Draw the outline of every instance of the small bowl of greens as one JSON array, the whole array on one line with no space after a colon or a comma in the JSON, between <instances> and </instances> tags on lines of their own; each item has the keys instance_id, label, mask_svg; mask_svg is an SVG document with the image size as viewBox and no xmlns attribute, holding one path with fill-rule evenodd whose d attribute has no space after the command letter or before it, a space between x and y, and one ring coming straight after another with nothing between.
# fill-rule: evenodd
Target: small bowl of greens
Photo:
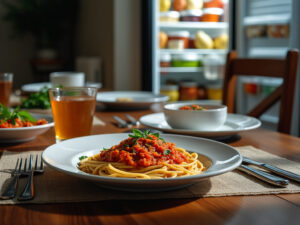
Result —
<instances>
[{"instance_id":1,"label":"small bowl of greens","mask_svg":"<svg viewBox=\"0 0 300 225\"><path fill-rule=\"evenodd\" d=\"M50 128L54 126L54 122L53 121L52 116L43 114L32 114L24 110L22 110L18 107L12 110L9 108L5 107L0 103L0 143L13 143L24 142L32 140L37 136L45 132Z\"/></svg>"},{"instance_id":2,"label":"small bowl of greens","mask_svg":"<svg viewBox=\"0 0 300 225\"><path fill-rule=\"evenodd\" d=\"M20 108L25 109L29 112L36 113L47 114L51 114L51 107L48 89L50 89L47 87L43 87L39 92L33 93L32 93L26 98L21 99L21 103Z\"/></svg>"}]
</instances>

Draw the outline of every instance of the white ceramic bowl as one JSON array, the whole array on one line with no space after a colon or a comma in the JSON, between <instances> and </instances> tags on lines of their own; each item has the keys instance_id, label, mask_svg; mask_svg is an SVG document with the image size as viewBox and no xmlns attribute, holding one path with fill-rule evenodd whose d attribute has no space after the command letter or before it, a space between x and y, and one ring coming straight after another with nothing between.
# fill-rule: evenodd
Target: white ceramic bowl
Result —
<instances>
[{"instance_id":1,"label":"white ceramic bowl","mask_svg":"<svg viewBox=\"0 0 300 225\"><path fill-rule=\"evenodd\" d=\"M61 85L64 87L80 87L84 86L85 82L85 74L81 72L54 72L50 74L50 81L53 87Z\"/></svg>"},{"instance_id":2,"label":"white ceramic bowl","mask_svg":"<svg viewBox=\"0 0 300 225\"><path fill-rule=\"evenodd\" d=\"M176 103L166 104L164 107L164 112L165 118L167 122L172 128L177 129L185 129L203 131L211 131L216 130L222 126L225 122L227 117L227 106L219 104L198 104L194 102L192 103L183 102L181 103ZM207 110L180 110L179 108L186 105L191 105L196 104L202 106Z\"/></svg>"},{"instance_id":3,"label":"white ceramic bowl","mask_svg":"<svg viewBox=\"0 0 300 225\"><path fill-rule=\"evenodd\" d=\"M0 128L0 143L13 143L26 142L34 139L39 135L45 132L54 126L52 115L40 114L32 114L32 116L36 119L40 119L44 118L49 122L46 124L28 127L8 128Z\"/></svg>"}]
</instances>

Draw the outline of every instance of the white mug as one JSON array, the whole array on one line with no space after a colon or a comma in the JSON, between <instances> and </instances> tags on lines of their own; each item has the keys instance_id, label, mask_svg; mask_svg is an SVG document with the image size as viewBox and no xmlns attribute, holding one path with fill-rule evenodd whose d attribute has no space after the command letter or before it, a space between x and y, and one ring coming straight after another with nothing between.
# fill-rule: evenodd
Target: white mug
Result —
<instances>
[{"instance_id":1,"label":"white mug","mask_svg":"<svg viewBox=\"0 0 300 225\"><path fill-rule=\"evenodd\" d=\"M54 72L50 73L50 81L53 87L61 86L66 87L81 87L85 85L85 74L81 72Z\"/></svg>"}]
</instances>

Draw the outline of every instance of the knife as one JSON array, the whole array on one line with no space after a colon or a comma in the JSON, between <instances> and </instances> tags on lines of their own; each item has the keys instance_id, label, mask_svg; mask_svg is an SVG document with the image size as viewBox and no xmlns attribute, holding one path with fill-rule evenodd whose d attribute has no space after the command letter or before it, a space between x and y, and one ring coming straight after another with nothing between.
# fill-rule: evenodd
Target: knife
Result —
<instances>
[{"instance_id":1,"label":"knife","mask_svg":"<svg viewBox=\"0 0 300 225\"><path fill-rule=\"evenodd\" d=\"M249 167L241 164L237 169L246 173L254 176L261 180L262 180L276 186L283 187L285 187L289 184L289 180L283 179L285 178L278 177L268 173L264 172L260 170Z\"/></svg>"},{"instance_id":2,"label":"knife","mask_svg":"<svg viewBox=\"0 0 300 225\"><path fill-rule=\"evenodd\" d=\"M139 123L135 118L128 114L126 114L127 119L129 120L132 125L137 126L139 125Z\"/></svg>"},{"instance_id":3,"label":"knife","mask_svg":"<svg viewBox=\"0 0 300 225\"><path fill-rule=\"evenodd\" d=\"M243 157L243 163L246 164L251 164L265 169L279 175L290 179L295 181L300 182L300 175L287 171L271 165L269 164L264 163L252 160L246 157Z\"/></svg>"}]
</instances>

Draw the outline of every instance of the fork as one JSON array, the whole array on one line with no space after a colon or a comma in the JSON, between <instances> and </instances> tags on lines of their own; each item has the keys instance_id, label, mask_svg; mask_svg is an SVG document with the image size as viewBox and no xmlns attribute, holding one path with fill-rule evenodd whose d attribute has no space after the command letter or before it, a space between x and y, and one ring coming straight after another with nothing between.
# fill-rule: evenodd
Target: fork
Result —
<instances>
[{"instance_id":1,"label":"fork","mask_svg":"<svg viewBox=\"0 0 300 225\"><path fill-rule=\"evenodd\" d=\"M134 126L139 126L140 125L139 120L138 122L135 118L128 114L125 115L130 122L130 124L132 124Z\"/></svg>"},{"instance_id":2,"label":"fork","mask_svg":"<svg viewBox=\"0 0 300 225\"><path fill-rule=\"evenodd\" d=\"M11 199L15 197L18 184L18 181L21 174L22 162L22 157L21 160L17 159L16 165L14 170L12 174L13 178L10 183L4 191L3 193L0 197L0 199L7 200L7 199ZM26 167L26 164L25 163L24 168ZM19 162L20 160L20 164Z\"/></svg>"},{"instance_id":3,"label":"fork","mask_svg":"<svg viewBox=\"0 0 300 225\"><path fill-rule=\"evenodd\" d=\"M113 119L117 121L118 123L118 127L123 128L129 128L133 125L127 123L126 121L122 119L118 116L113 116Z\"/></svg>"},{"instance_id":4,"label":"fork","mask_svg":"<svg viewBox=\"0 0 300 225\"><path fill-rule=\"evenodd\" d=\"M34 198L34 182L33 178L34 174L35 171L41 173L43 173L44 169L43 165L43 161L41 158L40 166L38 169L38 155L36 155L34 170L32 165L33 163L33 157L34 156L30 155L29 165L28 169L28 173L26 170L26 167L24 167L24 173L29 175L25 186L23 191L19 197L18 196L18 200L22 201L25 200L30 200ZM27 158L25 161L26 164L27 160Z\"/></svg>"}]
</instances>

